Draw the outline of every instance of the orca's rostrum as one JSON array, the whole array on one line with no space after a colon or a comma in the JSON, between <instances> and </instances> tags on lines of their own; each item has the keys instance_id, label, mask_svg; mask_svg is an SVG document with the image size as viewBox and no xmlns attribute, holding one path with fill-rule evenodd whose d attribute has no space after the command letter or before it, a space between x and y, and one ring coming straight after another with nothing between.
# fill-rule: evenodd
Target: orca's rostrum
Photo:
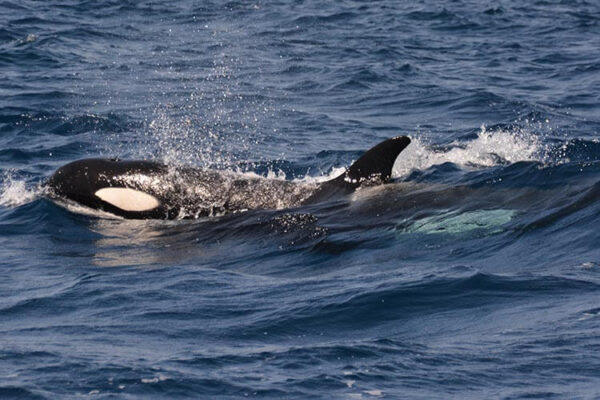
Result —
<instances>
[{"instance_id":1,"label":"orca's rostrum","mask_svg":"<svg viewBox=\"0 0 600 400\"><path fill-rule=\"evenodd\" d=\"M145 161L126 161L103 159L86 159L73 162L58 169L46 182L48 197L60 203L74 203L130 219L162 219L195 218L255 209L284 208L321 202L342 195L348 194L360 187L386 183L390 179L393 165L399 153L411 143L408 137L402 136L389 139L370 149L355 162L340 176L317 185L255 177L229 172L182 167L170 167L160 163Z\"/></svg>"}]
</instances>

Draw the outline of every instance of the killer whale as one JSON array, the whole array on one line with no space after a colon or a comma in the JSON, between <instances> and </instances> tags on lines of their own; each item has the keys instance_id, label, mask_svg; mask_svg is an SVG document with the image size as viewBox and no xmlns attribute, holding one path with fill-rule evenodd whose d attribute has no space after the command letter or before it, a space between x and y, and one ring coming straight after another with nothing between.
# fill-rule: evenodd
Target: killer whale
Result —
<instances>
[{"instance_id":1,"label":"killer whale","mask_svg":"<svg viewBox=\"0 0 600 400\"><path fill-rule=\"evenodd\" d=\"M73 203L128 219L163 219L194 218L217 215L254 209L285 208L322 202L351 193L361 187L383 184L390 180L393 165L397 157L411 142L405 135L385 140L366 152L343 173L337 177L318 185L248 176L236 173L185 167L170 167L164 164L150 161L107 159L85 159L72 162L58 169L45 183L47 197L62 205Z\"/></svg>"}]
</instances>

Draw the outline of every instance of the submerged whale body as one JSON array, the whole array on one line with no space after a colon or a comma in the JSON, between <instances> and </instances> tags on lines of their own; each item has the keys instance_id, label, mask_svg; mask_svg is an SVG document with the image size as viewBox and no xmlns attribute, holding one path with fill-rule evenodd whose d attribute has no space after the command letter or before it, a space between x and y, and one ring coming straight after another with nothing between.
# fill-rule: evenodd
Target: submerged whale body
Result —
<instances>
[{"instance_id":1,"label":"submerged whale body","mask_svg":"<svg viewBox=\"0 0 600 400\"><path fill-rule=\"evenodd\" d=\"M194 218L217 215L254 209L277 209L321 202L350 193L360 187L382 184L389 181L394 163L398 155L411 142L408 137L402 136L389 139L372 148L364 154L341 175L318 185L255 177L229 172L182 167L172 167L159 163L147 161L126 161L103 159L86 159L73 162L58 169L46 182L47 196L59 203L73 203L131 219L161 219Z\"/></svg>"}]
</instances>

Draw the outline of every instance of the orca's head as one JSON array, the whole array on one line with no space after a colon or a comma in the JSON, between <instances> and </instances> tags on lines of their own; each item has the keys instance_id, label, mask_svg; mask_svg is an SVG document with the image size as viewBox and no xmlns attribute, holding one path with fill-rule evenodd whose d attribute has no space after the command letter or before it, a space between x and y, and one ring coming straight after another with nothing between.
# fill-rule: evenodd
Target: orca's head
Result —
<instances>
[{"instance_id":1,"label":"orca's head","mask_svg":"<svg viewBox=\"0 0 600 400\"><path fill-rule=\"evenodd\" d=\"M163 172L164 166L143 161L123 161L99 159L86 159L70 163L58 169L45 183L49 197L60 200L69 200L92 208L110 212L128 218L164 218L165 211L159 199L145 188L130 184L124 184L121 178L134 174L145 176Z\"/></svg>"},{"instance_id":2,"label":"orca's head","mask_svg":"<svg viewBox=\"0 0 600 400\"><path fill-rule=\"evenodd\" d=\"M72 162L60 168L47 180L45 185L49 190L49 195L53 197L65 198L73 200L84 197L94 197L94 193L99 189L110 185L106 172L106 160L86 159Z\"/></svg>"}]
</instances>

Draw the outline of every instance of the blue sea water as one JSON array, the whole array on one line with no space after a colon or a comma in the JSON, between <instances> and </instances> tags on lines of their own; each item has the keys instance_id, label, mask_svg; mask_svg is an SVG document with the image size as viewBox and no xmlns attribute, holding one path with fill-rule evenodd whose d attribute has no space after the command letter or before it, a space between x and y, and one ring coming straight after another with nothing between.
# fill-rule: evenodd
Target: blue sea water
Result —
<instances>
[{"instance_id":1,"label":"blue sea water","mask_svg":"<svg viewBox=\"0 0 600 400\"><path fill-rule=\"evenodd\" d=\"M517 0L360 1L60 1L0 0L0 391L0 399L156 398L389 399L600 399L600 5L597 1ZM314 182L335 176L372 145L395 135L409 135L414 141L395 163L393 183L336 201L291 209L253 211L193 221L129 221L71 212L47 200L39 186L59 165L88 156L138 158Z\"/></svg>"}]
</instances>

